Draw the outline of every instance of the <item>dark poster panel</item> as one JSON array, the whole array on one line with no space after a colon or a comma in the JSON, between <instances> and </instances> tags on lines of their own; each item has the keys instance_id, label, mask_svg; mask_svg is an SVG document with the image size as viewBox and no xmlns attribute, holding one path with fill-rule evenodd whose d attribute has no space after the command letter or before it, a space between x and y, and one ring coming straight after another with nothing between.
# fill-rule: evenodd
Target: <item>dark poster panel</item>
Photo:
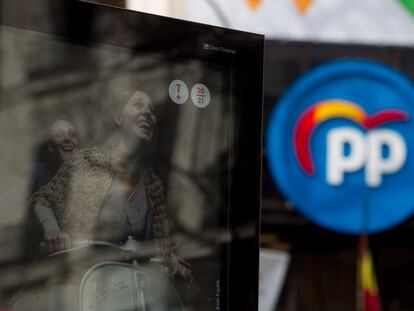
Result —
<instances>
[{"instance_id":1,"label":"dark poster panel","mask_svg":"<svg viewBox=\"0 0 414 311\"><path fill-rule=\"evenodd\" d=\"M75 1L45 0L29 3L14 0L1 2L0 49L0 134L3 147L0 153L0 271L0 307L7 306L14 310L177 310L250 310L256 308L257 300L259 233L263 38L259 36ZM252 85L249 79L251 75L259 77Z\"/></svg>"}]
</instances>

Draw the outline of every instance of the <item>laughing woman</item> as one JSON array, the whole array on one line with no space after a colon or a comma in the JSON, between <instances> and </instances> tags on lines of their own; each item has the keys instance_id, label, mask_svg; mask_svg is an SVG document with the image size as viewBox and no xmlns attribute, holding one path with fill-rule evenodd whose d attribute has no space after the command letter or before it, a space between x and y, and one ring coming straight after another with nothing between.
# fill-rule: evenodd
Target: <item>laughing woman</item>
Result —
<instances>
[{"instance_id":1,"label":"laughing woman","mask_svg":"<svg viewBox=\"0 0 414 311\"><path fill-rule=\"evenodd\" d=\"M124 241L130 236L140 241L154 240L158 257L169 260L171 256L168 224L166 214L163 185L161 181L143 160L153 135L156 124L156 118L151 98L144 91L135 91L131 97L114 118L118 130L111 144L102 148L83 148L64 164L53 179L33 196L35 212L43 226L45 238L49 252L55 252L68 248L73 240L105 239L114 242Z\"/></svg>"}]
</instances>

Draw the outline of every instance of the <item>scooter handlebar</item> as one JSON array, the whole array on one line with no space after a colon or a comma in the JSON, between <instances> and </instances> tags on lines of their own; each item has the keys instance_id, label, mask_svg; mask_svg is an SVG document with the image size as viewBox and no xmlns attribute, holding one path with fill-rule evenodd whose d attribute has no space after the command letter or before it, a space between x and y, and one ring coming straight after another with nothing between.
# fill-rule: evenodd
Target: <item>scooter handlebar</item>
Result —
<instances>
[{"instance_id":1,"label":"scooter handlebar","mask_svg":"<svg viewBox=\"0 0 414 311\"><path fill-rule=\"evenodd\" d=\"M128 261L143 259L152 263L158 264L168 269L170 275L175 275L178 271L178 262L174 259L168 260L156 257L154 257L154 253L153 249L143 246L139 241L135 240L130 236L127 241L123 245L119 245L109 242L105 241L93 240L72 240L71 248L51 253L46 258L52 258L72 253L83 249L89 247L99 246L111 248L117 251L119 251L125 254ZM41 248L47 252L47 246L46 242L41 242Z\"/></svg>"}]
</instances>

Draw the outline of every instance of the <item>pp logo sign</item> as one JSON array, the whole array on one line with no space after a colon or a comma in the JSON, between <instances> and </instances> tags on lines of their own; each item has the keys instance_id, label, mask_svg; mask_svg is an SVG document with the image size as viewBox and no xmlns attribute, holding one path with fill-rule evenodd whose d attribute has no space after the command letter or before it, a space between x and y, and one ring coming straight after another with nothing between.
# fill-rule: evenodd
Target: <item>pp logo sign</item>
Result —
<instances>
[{"instance_id":1,"label":"pp logo sign","mask_svg":"<svg viewBox=\"0 0 414 311\"><path fill-rule=\"evenodd\" d=\"M381 64L368 61L339 61L326 64L305 75L288 91L276 107L269 121L266 146L267 158L271 174L277 186L295 206L309 218L318 224L329 229L346 233L375 232L387 229L400 223L414 212L414 193L412 185L414 181L414 124L411 117L414 112L414 87L410 81L394 70Z\"/></svg>"},{"instance_id":2,"label":"pp logo sign","mask_svg":"<svg viewBox=\"0 0 414 311\"><path fill-rule=\"evenodd\" d=\"M370 187L377 187L381 185L383 175L395 173L399 171L405 162L406 158L406 146L402 136L393 131L387 130L378 130L370 132L365 136L358 131L352 128L340 128L342 129L333 130L328 137L327 146L328 146L327 177L327 182L332 185L343 185L344 173L357 171L365 166L366 171L365 176L366 185ZM385 159L382 155L382 148L387 146L390 151L390 155ZM344 151L346 144L350 144L351 152L349 156L344 156Z\"/></svg>"},{"instance_id":3,"label":"pp logo sign","mask_svg":"<svg viewBox=\"0 0 414 311\"><path fill-rule=\"evenodd\" d=\"M406 160L407 148L403 137L397 132L392 130L379 128L389 123L407 121L408 117L407 113L399 110L383 110L370 117L363 109L354 103L343 100L325 100L309 108L300 118L294 131L296 157L299 164L306 173L310 175L314 174L315 168L312 161L310 147L312 135L318 125L329 120L340 118L352 121L361 126L367 133L352 127L333 128L327 135L327 161L326 178L328 185L339 186L343 184L345 174L355 172L365 168L365 182L368 187L377 187L381 185L383 175L395 173L401 169ZM388 156L383 156L384 149L388 151ZM346 148L350 149L346 155Z\"/></svg>"}]
</instances>

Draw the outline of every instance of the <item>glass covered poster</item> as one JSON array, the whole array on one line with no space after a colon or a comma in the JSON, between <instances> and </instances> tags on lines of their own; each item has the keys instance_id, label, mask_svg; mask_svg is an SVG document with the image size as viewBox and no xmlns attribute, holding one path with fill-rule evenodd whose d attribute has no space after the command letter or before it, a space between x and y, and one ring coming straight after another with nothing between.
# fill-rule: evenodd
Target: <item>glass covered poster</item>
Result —
<instances>
[{"instance_id":1,"label":"glass covered poster","mask_svg":"<svg viewBox=\"0 0 414 311\"><path fill-rule=\"evenodd\" d=\"M29 10L23 3L4 1L0 30L1 66L0 79L0 134L3 147L0 155L1 271L1 304L13 310L226 310L232 308L231 292L239 264L231 257L248 250L257 251L259 170L261 105L261 81L242 90L247 81L241 82L242 60L250 54L261 53L263 37L235 32L235 38L225 40L229 34L224 30L73 1L40 1ZM257 266L252 268L249 303L255 303L254 285ZM250 40L244 50L237 44L243 37ZM257 73L261 72L261 58L252 65ZM255 265L257 257L251 253L245 257ZM249 117L244 102L249 99L251 105ZM187 42L185 35L198 38ZM184 35L182 26L191 26ZM75 24L74 15L78 16L79 24ZM216 35L207 35L210 28Z\"/></svg>"}]
</instances>

